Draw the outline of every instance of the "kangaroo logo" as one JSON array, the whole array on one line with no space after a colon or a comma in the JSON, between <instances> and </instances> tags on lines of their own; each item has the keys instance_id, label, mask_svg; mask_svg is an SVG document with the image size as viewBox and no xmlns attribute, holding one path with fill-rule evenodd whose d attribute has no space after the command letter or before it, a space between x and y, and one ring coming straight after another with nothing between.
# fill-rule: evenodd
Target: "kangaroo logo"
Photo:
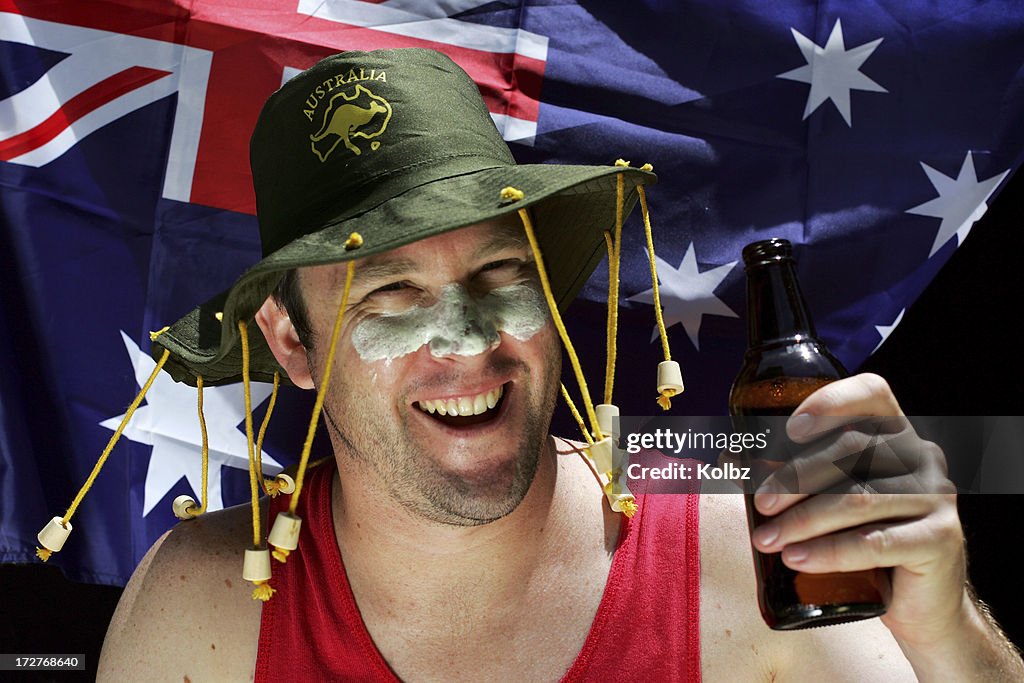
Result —
<instances>
[{"instance_id":1,"label":"kangaroo logo","mask_svg":"<svg viewBox=\"0 0 1024 683\"><path fill-rule=\"evenodd\" d=\"M324 163L341 143L355 155L362 155L362 150L352 140L356 138L370 139L378 137L385 131L392 115L391 105L384 99L376 95L359 83L351 94L340 92L334 95L325 111L323 124L318 132L309 136L313 153ZM369 147L376 151L380 143L374 140Z\"/></svg>"}]
</instances>

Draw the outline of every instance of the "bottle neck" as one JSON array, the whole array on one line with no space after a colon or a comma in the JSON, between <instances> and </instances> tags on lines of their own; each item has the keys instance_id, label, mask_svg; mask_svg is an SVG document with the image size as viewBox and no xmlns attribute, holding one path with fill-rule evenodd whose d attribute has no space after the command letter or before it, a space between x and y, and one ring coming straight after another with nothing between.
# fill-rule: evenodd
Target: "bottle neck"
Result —
<instances>
[{"instance_id":1,"label":"bottle neck","mask_svg":"<svg viewBox=\"0 0 1024 683\"><path fill-rule=\"evenodd\" d=\"M752 265L747 267L747 304L748 348L754 348L804 338L811 340L816 339L816 332L798 283L792 258L777 260Z\"/></svg>"}]
</instances>

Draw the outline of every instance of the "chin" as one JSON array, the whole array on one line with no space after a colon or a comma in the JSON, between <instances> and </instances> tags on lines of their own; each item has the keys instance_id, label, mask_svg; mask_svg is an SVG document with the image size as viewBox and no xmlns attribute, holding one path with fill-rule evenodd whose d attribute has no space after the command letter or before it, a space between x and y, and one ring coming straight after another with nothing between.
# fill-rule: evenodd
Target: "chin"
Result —
<instances>
[{"instance_id":1,"label":"chin","mask_svg":"<svg viewBox=\"0 0 1024 683\"><path fill-rule=\"evenodd\" d=\"M406 501L408 507L412 507L414 512L440 523L461 526L474 526L496 521L514 512L525 497L535 477L539 455L537 450L532 449L532 454L519 453L520 457L510 462L489 466L471 473L465 472L448 472L434 477L431 485L424 487L420 480L420 494L417 501Z\"/></svg>"}]
</instances>

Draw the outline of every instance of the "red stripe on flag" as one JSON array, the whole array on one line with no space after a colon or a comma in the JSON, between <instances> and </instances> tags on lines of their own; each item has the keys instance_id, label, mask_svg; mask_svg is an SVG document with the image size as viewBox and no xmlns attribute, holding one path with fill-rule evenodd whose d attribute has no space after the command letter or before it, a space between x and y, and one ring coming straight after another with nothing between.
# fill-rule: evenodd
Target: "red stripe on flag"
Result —
<instances>
[{"instance_id":1,"label":"red stripe on flag","mask_svg":"<svg viewBox=\"0 0 1024 683\"><path fill-rule=\"evenodd\" d=\"M9 11L44 20L183 44L219 53L227 49L238 49L243 44L251 45L253 57L286 43L288 50L308 57L290 62L290 66L311 66L316 60L307 56L326 56L342 50L370 50L395 47L421 47L435 49L448 55L478 83L490 111L530 121L537 121L545 62L519 54L487 51L451 45L437 41L394 34L371 27L359 27L296 13L297 0L248 0L245 11L239 11L238 3L227 0L194 0L186 10L171 0L80 0L70 3L54 3L50 0L0 0L0 11Z\"/></svg>"},{"instance_id":2,"label":"red stripe on flag","mask_svg":"<svg viewBox=\"0 0 1024 683\"><path fill-rule=\"evenodd\" d=\"M281 83L282 64L304 69L327 55L342 50L369 50L392 47L431 47L446 54L467 71L478 85L490 112L536 122L546 62L514 53L493 52L393 34L370 27L357 27L296 13L296 0L247 0L245 12L230 0L193 0L186 10L171 0L78 0L72 3L54 3L50 0L0 0L0 10L16 11L35 18L183 44L214 52L206 94L202 129L189 198L191 202L246 213L256 212L248 161L248 140L263 102Z\"/></svg>"},{"instance_id":3,"label":"red stripe on flag","mask_svg":"<svg viewBox=\"0 0 1024 683\"><path fill-rule=\"evenodd\" d=\"M39 147L51 141L77 120L126 93L171 74L169 72L135 66L117 73L83 91L71 99L44 121L31 129L0 142L0 160L7 161Z\"/></svg>"}]
</instances>

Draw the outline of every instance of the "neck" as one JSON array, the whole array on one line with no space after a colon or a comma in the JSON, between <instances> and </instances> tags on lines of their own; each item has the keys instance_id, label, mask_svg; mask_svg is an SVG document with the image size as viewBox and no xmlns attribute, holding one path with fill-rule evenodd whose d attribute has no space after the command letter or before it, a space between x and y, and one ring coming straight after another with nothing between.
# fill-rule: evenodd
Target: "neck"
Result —
<instances>
[{"instance_id":1,"label":"neck","mask_svg":"<svg viewBox=\"0 0 1024 683\"><path fill-rule=\"evenodd\" d=\"M519 505L508 515L492 522L475 526L461 526L435 521L413 511L378 488L366 469L339 457L340 485L334 486L332 503L337 539L350 572L361 567L387 567L400 571L402 576L415 577L421 588L434 577L450 584L462 575L478 577L484 575L499 583L523 577L523 568L552 545L564 541L571 525L572 492L562 482L553 440L549 438L545 442L533 481ZM394 574L377 569L367 576L380 578L380 583L394 586Z\"/></svg>"},{"instance_id":2,"label":"neck","mask_svg":"<svg viewBox=\"0 0 1024 683\"><path fill-rule=\"evenodd\" d=\"M618 536L620 517L606 506L591 470L578 453L559 453L551 436L545 442L533 482L518 507L504 518L478 526L447 525L422 517L368 483L364 472L351 472L352 462L339 463L340 482L333 487L332 502L336 538L354 590L366 600L395 600L413 596L420 605L426 595L450 599L452 590L479 592L471 597L484 604L515 591L520 595L525 585L538 579L538 572L562 568L572 573L574 563L583 556L611 558Z\"/></svg>"},{"instance_id":3,"label":"neck","mask_svg":"<svg viewBox=\"0 0 1024 683\"><path fill-rule=\"evenodd\" d=\"M512 666L543 680L565 671L581 648L603 593L619 532L620 516L606 505L594 475L579 455L546 439L533 482L515 511L491 523L470 527L447 525L419 516L368 483L366 472L351 472L352 462L339 457L340 480L334 483L332 499L335 530L351 588L367 630L384 657L401 677L419 675L458 681L456 673L492 671L497 677Z\"/></svg>"}]
</instances>

